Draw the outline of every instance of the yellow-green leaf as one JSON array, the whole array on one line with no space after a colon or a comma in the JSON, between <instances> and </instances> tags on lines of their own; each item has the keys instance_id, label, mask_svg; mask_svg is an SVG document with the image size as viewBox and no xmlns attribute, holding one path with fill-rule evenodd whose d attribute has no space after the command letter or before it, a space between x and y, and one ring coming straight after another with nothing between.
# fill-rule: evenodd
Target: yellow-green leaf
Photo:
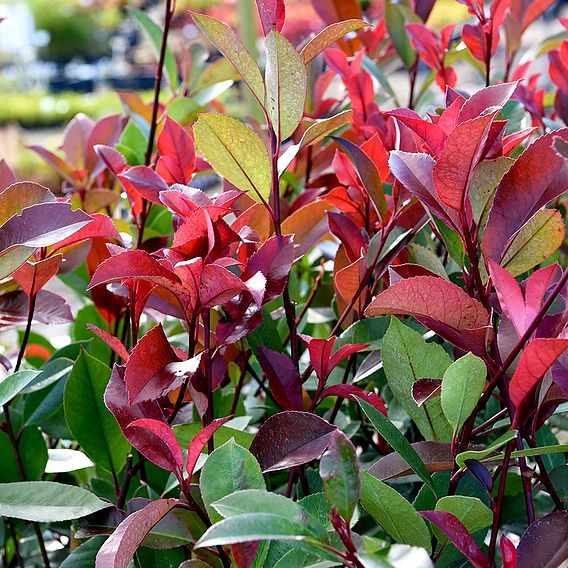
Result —
<instances>
[{"instance_id":1,"label":"yellow-green leaf","mask_svg":"<svg viewBox=\"0 0 568 568\"><path fill-rule=\"evenodd\" d=\"M303 116L307 85L307 76L306 69L301 57L290 43L280 34L273 30L267 35L265 43L267 60L265 73L266 89L266 108L273 128L281 140L288 138L297 128Z\"/></svg>"},{"instance_id":2,"label":"yellow-green leaf","mask_svg":"<svg viewBox=\"0 0 568 568\"><path fill-rule=\"evenodd\" d=\"M233 30L228 26L222 22L214 18L200 14L191 13L195 23L216 48L222 53L233 66L242 78L257 99L262 106L265 98L265 90L261 72L256 61Z\"/></svg>"},{"instance_id":3,"label":"yellow-green leaf","mask_svg":"<svg viewBox=\"0 0 568 568\"><path fill-rule=\"evenodd\" d=\"M239 120L220 114L200 114L193 128L194 137L198 148L205 158L216 171L238 188L251 192L251 197L259 201L267 201L270 193L271 185L271 166L267 150L263 142L254 131Z\"/></svg>"},{"instance_id":4,"label":"yellow-green leaf","mask_svg":"<svg viewBox=\"0 0 568 568\"><path fill-rule=\"evenodd\" d=\"M364 21L359 19L351 19L340 21L330 25L325 28L320 32L304 46L300 53L304 63L306 64L322 52L329 46L349 33L363 28L370 25Z\"/></svg>"},{"instance_id":5,"label":"yellow-green leaf","mask_svg":"<svg viewBox=\"0 0 568 568\"><path fill-rule=\"evenodd\" d=\"M520 230L514 238L505 255L501 264L514 276L518 276L544 261L560 247L565 237L565 227L560 211L551 209L545 209L536 213Z\"/></svg>"}]
</instances>

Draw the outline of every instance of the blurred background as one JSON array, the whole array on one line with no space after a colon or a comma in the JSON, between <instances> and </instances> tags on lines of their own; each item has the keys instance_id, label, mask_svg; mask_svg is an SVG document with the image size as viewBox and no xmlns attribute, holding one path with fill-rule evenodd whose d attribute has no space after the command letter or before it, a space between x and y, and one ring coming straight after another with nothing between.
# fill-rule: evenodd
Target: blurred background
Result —
<instances>
[{"instance_id":1,"label":"blurred background","mask_svg":"<svg viewBox=\"0 0 568 568\"><path fill-rule=\"evenodd\" d=\"M0 98L0 154L16 171L20 178L30 177L49 186L56 183L52 173L36 155L24 149L27 144L40 144L54 150L61 140L61 134L66 122L80 111L94 118L120 110L120 100L115 91L122 90L139 92L144 100L150 100L154 81L155 59L152 49L129 13L129 8L139 8L160 25L163 19L163 0L0 0ZM207 50L211 50L193 24L188 10L194 9L216 17L238 28L242 36L254 43L257 34L253 0L177 0L176 11L170 35L170 46L176 54L198 42ZM325 25L316 13L310 0L287 0L287 17L284 32L294 44L299 44L310 34L321 30ZM428 23L436 28L448 22L467 20L466 8L455 0L439 0ZM554 20L555 12L549 18L532 27L526 39L537 41L543 26L561 29ZM383 0L361 2L366 18L371 21L382 11ZM555 8L556 13L562 7L558 4Z\"/></svg>"}]
</instances>

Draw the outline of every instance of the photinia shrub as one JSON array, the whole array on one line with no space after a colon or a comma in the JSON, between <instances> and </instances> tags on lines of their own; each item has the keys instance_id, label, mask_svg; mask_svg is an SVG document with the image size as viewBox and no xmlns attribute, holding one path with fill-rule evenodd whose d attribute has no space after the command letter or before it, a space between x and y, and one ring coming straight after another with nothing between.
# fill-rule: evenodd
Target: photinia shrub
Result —
<instances>
[{"instance_id":1,"label":"photinia shrub","mask_svg":"<svg viewBox=\"0 0 568 568\"><path fill-rule=\"evenodd\" d=\"M567 40L557 35L520 58L522 35L551 5L550 0L464 0L468 20L436 29L429 20L435 1L373 3L365 14L356 0L313 0L314 9L326 25L316 36L288 36L284 0L257 0L261 57L249 53L236 31L219 19L193 11L189 16L215 55L208 59L199 45L175 54L167 45L175 2L166 0L162 28L141 11L130 11L158 54L154 100L147 104L135 93L120 92L125 113L94 121L80 114L67 126L58 152L32 147L62 178L55 193L32 181L18 181L7 163L0 161L0 310L3 329L17 329L19 346L2 354L0 457L0 538L5 566L222 568L337 566L557 568L567 562L568 277L565 232L568 181ZM531 74L531 62L548 57L550 82ZM68 340L54 345L51 326L66 324ZM474 72L478 87L461 87Z\"/></svg>"}]
</instances>

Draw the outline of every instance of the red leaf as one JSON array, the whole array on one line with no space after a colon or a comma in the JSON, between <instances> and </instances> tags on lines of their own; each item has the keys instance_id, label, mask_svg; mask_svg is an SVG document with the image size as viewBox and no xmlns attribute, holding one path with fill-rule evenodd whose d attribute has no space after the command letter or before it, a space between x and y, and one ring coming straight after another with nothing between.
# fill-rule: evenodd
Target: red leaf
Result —
<instances>
[{"instance_id":1,"label":"red leaf","mask_svg":"<svg viewBox=\"0 0 568 568\"><path fill-rule=\"evenodd\" d=\"M345 247L345 251L349 262L353 262L360 258L367 250L367 244L364 239L360 230L350 218L344 214L332 212L328 212L328 222L331 233L339 239Z\"/></svg>"},{"instance_id":2,"label":"red leaf","mask_svg":"<svg viewBox=\"0 0 568 568\"><path fill-rule=\"evenodd\" d=\"M284 25L285 19L285 5L284 0L256 0L256 3L265 37L272 30L281 31Z\"/></svg>"},{"instance_id":3,"label":"red leaf","mask_svg":"<svg viewBox=\"0 0 568 568\"><path fill-rule=\"evenodd\" d=\"M168 184L151 168L147 166L134 166L117 176L128 191L135 193L153 203L161 204L159 196L160 191L164 191L169 189Z\"/></svg>"},{"instance_id":4,"label":"red leaf","mask_svg":"<svg viewBox=\"0 0 568 568\"><path fill-rule=\"evenodd\" d=\"M16 178L14 173L8 165L4 159L0 159L0 191L2 191L8 187L16 182Z\"/></svg>"},{"instance_id":5,"label":"red leaf","mask_svg":"<svg viewBox=\"0 0 568 568\"><path fill-rule=\"evenodd\" d=\"M255 437L250 448L251 453L257 458L263 472L275 471L306 463L321 456L327 447L332 433L337 428L313 413L286 411L274 415L267 419L261 427Z\"/></svg>"},{"instance_id":6,"label":"red leaf","mask_svg":"<svg viewBox=\"0 0 568 568\"><path fill-rule=\"evenodd\" d=\"M266 240L262 245L248 260L242 275L242 280L246 281L253 277L255 273L260 272L266 277L266 287L263 298L263 303L269 302L275 299L281 295L285 287L294 258L294 246L292 234L279 237L274 236Z\"/></svg>"},{"instance_id":7,"label":"red leaf","mask_svg":"<svg viewBox=\"0 0 568 568\"><path fill-rule=\"evenodd\" d=\"M460 521L453 515L445 511L419 511L419 514L435 525L451 540L454 545L472 564L474 568L489 568L489 562L471 535Z\"/></svg>"},{"instance_id":8,"label":"red leaf","mask_svg":"<svg viewBox=\"0 0 568 568\"><path fill-rule=\"evenodd\" d=\"M503 568L517 568L517 552L515 547L513 543L502 533L500 541L500 547L502 560L503 564Z\"/></svg>"},{"instance_id":9,"label":"red leaf","mask_svg":"<svg viewBox=\"0 0 568 568\"><path fill-rule=\"evenodd\" d=\"M504 83L487 87L480 90L473 94L470 98L466 100L461 108L458 119L459 123L474 119L478 117L485 111L493 107L503 107L513 94L517 86L517 82Z\"/></svg>"},{"instance_id":10,"label":"red leaf","mask_svg":"<svg viewBox=\"0 0 568 568\"><path fill-rule=\"evenodd\" d=\"M122 359L126 362L129 358L129 354L126 348L119 338L112 335L108 332L95 326L92 324L88 323L87 328L101 339Z\"/></svg>"},{"instance_id":11,"label":"red leaf","mask_svg":"<svg viewBox=\"0 0 568 568\"><path fill-rule=\"evenodd\" d=\"M183 473L184 461L181 449L170 426L165 422L147 418L136 420L128 425L124 430L124 434L132 445L149 460L164 470L172 472L181 484L183 483Z\"/></svg>"},{"instance_id":12,"label":"red leaf","mask_svg":"<svg viewBox=\"0 0 568 568\"><path fill-rule=\"evenodd\" d=\"M170 290L175 294L180 294L184 296L185 292L178 277L174 273L163 266L146 252L139 250L131 250L112 256L100 264L93 275L93 276L86 290L90 290L96 286L103 284L130 279L143 280L156 284Z\"/></svg>"},{"instance_id":13,"label":"red leaf","mask_svg":"<svg viewBox=\"0 0 568 568\"><path fill-rule=\"evenodd\" d=\"M122 243L120 235L112 219L106 215L98 213L91 214L93 221L69 237L57 243L53 250L56 251L84 240L92 238L102 238L115 239Z\"/></svg>"},{"instance_id":14,"label":"red leaf","mask_svg":"<svg viewBox=\"0 0 568 568\"><path fill-rule=\"evenodd\" d=\"M516 407L520 406L533 390L559 356L568 348L568 339L560 339L538 338L530 342L524 349L517 367L513 376L509 387L511 400Z\"/></svg>"},{"instance_id":15,"label":"red leaf","mask_svg":"<svg viewBox=\"0 0 568 568\"><path fill-rule=\"evenodd\" d=\"M264 374L267 376L272 393L276 401L283 410L302 410L302 385L298 370L291 359L285 354L276 352L263 346L259 346L258 360Z\"/></svg>"},{"instance_id":16,"label":"red leaf","mask_svg":"<svg viewBox=\"0 0 568 568\"><path fill-rule=\"evenodd\" d=\"M404 314L411 315L454 344L480 355L485 354L485 341L490 319L489 314L480 302L470 297L459 286L441 278L426 276L419 276L399 281L380 294L365 310L365 316L389 314Z\"/></svg>"},{"instance_id":17,"label":"red leaf","mask_svg":"<svg viewBox=\"0 0 568 568\"><path fill-rule=\"evenodd\" d=\"M216 419L207 426L200 430L196 436L190 441L188 448L188 457L186 466L186 470L188 475L188 482L190 481L198 459L205 446L217 430L226 422L232 418L232 416L228 416L222 418Z\"/></svg>"},{"instance_id":18,"label":"red leaf","mask_svg":"<svg viewBox=\"0 0 568 568\"><path fill-rule=\"evenodd\" d=\"M149 503L142 509L128 516L104 543L98 552L96 557L95 568L127 568L136 551L152 528L170 511L180 503L175 499L159 499Z\"/></svg>"},{"instance_id":19,"label":"red leaf","mask_svg":"<svg viewBox=\"0 0 568 568\"><path fill-rule=\"evenodd\" d=\"M127 165L127 161L123 155L112 147L103 145L95 145L94 149L111 173L116 174L120 173Z\"/></svg>"},{"instance_id":20,"label":"red leaf","mask_svg":"<svg viewBox=\"0 0 568 568\"><path fill-rule=\"evenodd\" d=\"M413 384L411 393L414 400L418 406L422 406L426 401L436 397L441 396L441 387L442 383L440 379L432 379L424 378L416 380Z\"/></svg>"},{"instance_id":21,"label":"red leaf","mask_svg":"<svg viewBox=\"0 0 568 568\"><path fill-rule=\"evenodd\" d=\"M159 398L173 388L177 388L179 380L175 381L176 385L171 386L174 381L174 374L168 366L173 363L177 363L179 360L170 345L164 333L162 326L158 324L142 337L132 350L126 366L125 379L129 400L131 404Z\"/></svg>"},{"instance_id":22,"label":"red leaf","mask_svg":"<svg viewBox=\"0 0 568 568\"><path fill-rule=\"evenodd\" d=\"M56 255L34 263L27 263L23 265L13 274L13 278L26 293L29 296L35 295L40 290L57 274L62 260L62 255Z\"/></svg>"},{"instance_id":23,"label":"red leaf","mask_svg":"<svg viewBox=\"0 0 568 568\"><path fill-rule=\"evenodd\" d=\"M246 285L235 275L225 268L216 264L208 264L202 270L199 288L199 296L202 307L209 308L224 304L247 289Z\"/></svg>"},{"instance_id":24,"label":"red leaf","mask_svg":"<svg viewBox=\"0 0 568 568\"><path fill-rule=\"evenodd\" d=\"M334 396L342 398L348 398L349 400L356 401L356 397L366 401L386 416L387 412L385 404L381 397L375 393L363 389L354 385L342 384L338 384L326 388L322 393L321 398L323 399L329 396Z\"/></svg>"},{"instance_id":25,"label":"red leaf","mask_svg":"<svg viewBox=\"0 0 568 568\"><path fill-rule=\"evenodd\" d=\"M561 129L545 135L533 142L514 163L497 188L493 204L482 239L482 247L485 257L499 262L504 254L508 242L525 223L540 209L567 190L568 167L566 160L558 155L554 148L553 143L555 137L559 136L568 141L568 129Z\"/></svg>"},{"instance_id":26,"label":"red leaf","mask_svg":"<svg viewBox=\"0 0 568 568\"><path fill-rule=\"evenodd\" d=\"M193 140L182 126L167 116L164 125L157 139L157 145L160 156L156 168L157 172L167 183L172 184L176 183L187 184L190 180L195 169L195 150Z\"/></svg>"},{"instance_id":27,"label":"red leaf","mask_svg":"<svg viewBox=\"0 0 568 568\"><path fill-rule=\"evenodd\" d=\"M448 206L459 211L463 210L472 171L481 158L488 135L490 126L499 110L499 108L478 117L459 124L447 138L442 152L433 170L433 179L435 188L440 200Z\"/></svg>"}]
</instances>

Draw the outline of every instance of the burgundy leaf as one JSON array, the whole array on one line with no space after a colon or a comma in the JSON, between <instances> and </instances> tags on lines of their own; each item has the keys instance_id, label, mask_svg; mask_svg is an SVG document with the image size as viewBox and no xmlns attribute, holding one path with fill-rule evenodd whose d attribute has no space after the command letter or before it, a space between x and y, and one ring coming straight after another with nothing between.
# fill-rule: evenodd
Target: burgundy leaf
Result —
<instances>
[{"instance_id":1,"label":"burgundy leaf","mask_svg":"<svg viewBox=\"0 0 568 568\"><path fill-rule=\"evenodd\" d=\"M454 464L454 460L450 443L430 441L414 442L412 446L423 462L429 472L452 471ZM386 480L411 475L415 472L400 455L395 452L393 452L381 458L368 469L368 473L381 480Z\"/></svg>"},{"instance_id":2,"label":"burgundy leaf","mask_svg":"<svg viewBox=\"0 0 568 568\"><path fill-rule=\"evenodd\" d=\"M441 385L442 381L439 379L434 379L425 378L416 380L413 384L411 393L414 400L418 406L422 406L427 400L441 396Z\"/></svg>"},{"instance_id":3,"label":"burgundy leaf","mask_svg":"<svg viewBox=\"0 0 568 568\"><path fill-rule=\"evenodd\" d=\"M128 568L131 561L136 551L148 533L166 514L180 503L175 499L160 499L151 502L142 509L128 516L104 543L97 554L95 568Z\"/></svg>"},{"instance_id":4,"label":"burgundy leaf","mask_svg":"<svg viewBox=\"0 0 568 568\"><path fill-rule=\"evenodd\" d=\"M479 117L483 112L492 107L503 107L513 94L517 86L517 82L511 82L490 86L482 89L473 94L469 99L467 99L461 108L458 119L460 123Z\"/></svg>"},{"instance_id":5,"label":"burgundy leaf","mask_svg":"<svg viewBox=\"0 0 568 568\"><path fill-rule=\"evenodd\" d=\"M568 339L537 338L530 342L523 350L521 357L511 381L509 389L510 393L511 401L515 406L519 407L530 394L560 355L568 348Z\"/></svg>"},{"instance_id":6,"label":"burgundy leaf","mask_svg":"<svg viewBox=\"0 0 568 568\"><path fill-rule=\"evenodd\" d=\"M165 422L153 419L145 418L135 420L124 429L124 434L131 444L142 454L153 463L165 470L173 473L181 484L183 483L183 475L184 461L181 449L170 426Z\"/></svg>"},{"instance_id":7,"label":"burgundy leaf","mask_svg":"<svg viewBox=\"0 0 568 568\"><path fill-rule=\"evenodd\" d=\"M216 419L207 426L200 430L196 436L190 441L188 448L188 457L186 466L186 470L188 475L188 482L191 480L197 461L202 451L216 431L226 422L232 418L232 416L228 416L222 418Z\"/></svg>"},{"instance_id":8,"label":"burgundy leaf","mask_svg":"<svg viewBox=\"0 0 568 568\"><path fill-rule=\"evenodd\" d=\"M516 161L505 175L498 187L482 240L482 247L485 257L499 262L505 253L507 244L516 233L537 211L568 189L568 166L565 159L559 156L553 147L553 140L559 136L568 141L568 129L562 129L542 136L530 145Z\"/></svg>"},{"instance_id":9,"label":"burgundy leaf","mask_svg":"<svg viewBox=\"0 0 568 568\"><path fill-rule=\"evenodd\" d=\"M541 568L556 568L563 565L568 559L568 511L563 510L554 512L531 524L522 536L517 549L518 559L517 568L533 568L537 566Z\"/></svg>"},{"instance_id":10,"label":"burgundy leaf","mask_svg":"<svg viewBox=\"0 0 568 568\"><path fill-rule=\"evenodd\" d=\"M361 232L357 226L347 215L333 212L328 212L328 222L331 233L339 239L343 245L349 262L355 262L361 255L361 251L367 252L367 244L364 239Z\"/></svg>"},{"instance_id":11,"label":"burgundy leaf","mask_svg":"<svg viewBox=\"0 0 568 568\"><path fill-rule=\"evenodd\" d=\"M16 182L16 178L14 173L8 165L4 159L0 159L0 191L2 191L8 187Z\"/></svg>"},{"instance_id":12,"label":"burgundy leaf","mask_svg":"<svg viewBox=\"0 0 568 568\"><path fill-rule=\"evenodd\" d=\"M275 30L279 32L282 30L285 20L285 4L284 0L256 0L256 3L265 37L270 31Z\"/></svg>"},{"instance_id":13,"label":"burgundy leaf","mask_svg":"<svg viewBox=\"0 0 568 568\"><path fill-rule=\"evenodd\" d=\"M271 391L276 401L283 410L302 410L302 385L298 370L288 355L276 352L263 346L259 346L258 360L263 372L268 379Z\"/></svg>"},{"instance_id":14,"label":"burgundy leaf","mask_svg":"<svg viewBox=\"0 0 568 568\"><path fill-rule=\"evenodd\" d=\"M445 511L419 511L419 514L438 527L452 542L455 546L472 564L474 568L490 568L489 562L471 535L460 521L453 515Z\"/></svg>"},{"instance_id":15,"label":"burgundy leaf","mask_svg":"<svg viewBox=\"0 0 568 568\"><path fill-rule=\"evenodd\" d=\"M163 127L157 139L157 145L160 156L156 168L157 172L167 183L172 184L176 183L187 184L191 178L195 167L195 150L193 140L182 126L167 116Z\"/></svg>"},{"instance_id":16,"label":"burgundy leaf","mask_svg":"<svg viewBox=\"0 0 568 568\"><path fill-rule=\"evenodd\" d=\"M276 471L307 463L321 456L327 447L332 433L337 428L315 414L304 412L286 411L274 415L267 419L257 433L251 445L250 450L259 462L263 472Z\"/></svg>"},{"instance_id":17,"label":"burgundy leaf","mask_svg":"<svg viewBox=\"0 0 568 568\"><path fill-rule=\"evenodd\" d=\"M488 470L486 466L480 462L476 460L465 460L465 463L468 469L471 473L485 488L490 495L493 487L493 479L491 474Z\"/></svg>"},{"instance_id":18,"label":"burgundy leaf","mask_svg":"<svg viewBox=\"0 0 568 568\"><path fill-rule=\"evenodd\" d=\"M104 145L95 145L94 150L112 174L119 174L127 165L127 161L123 155L112 147Z\"/></svg>"},{"instance_id":19,"label":"burgundy leaf","mask_svg":"<svg viewBox=\"0 0 568 568\"><path fill-rule=\"evenodd\" d=\"M16 245L36 248L51 246L67 238L92 222L92 218L80 210L73 211L70 204L60 202L42 203L23 208L20 214L10 218L0 229L0 252Z\"/></svg>"},{"instance_id":20,"label":"burgundy leaf","mask_svg":"<svg viewBox=\"0 0 568 568\"><path fill-rule=\"evenodd\" d=\"M160 421L164 419L163 413L159 405L156 401L149 401L137 404L129 405L124 377L125 367L115 364L112 371L111 376L104 395L104 401L106 406L114 416L123 432L129 424L141 418L149 418Z\"/></svg>"}]
</instances>

